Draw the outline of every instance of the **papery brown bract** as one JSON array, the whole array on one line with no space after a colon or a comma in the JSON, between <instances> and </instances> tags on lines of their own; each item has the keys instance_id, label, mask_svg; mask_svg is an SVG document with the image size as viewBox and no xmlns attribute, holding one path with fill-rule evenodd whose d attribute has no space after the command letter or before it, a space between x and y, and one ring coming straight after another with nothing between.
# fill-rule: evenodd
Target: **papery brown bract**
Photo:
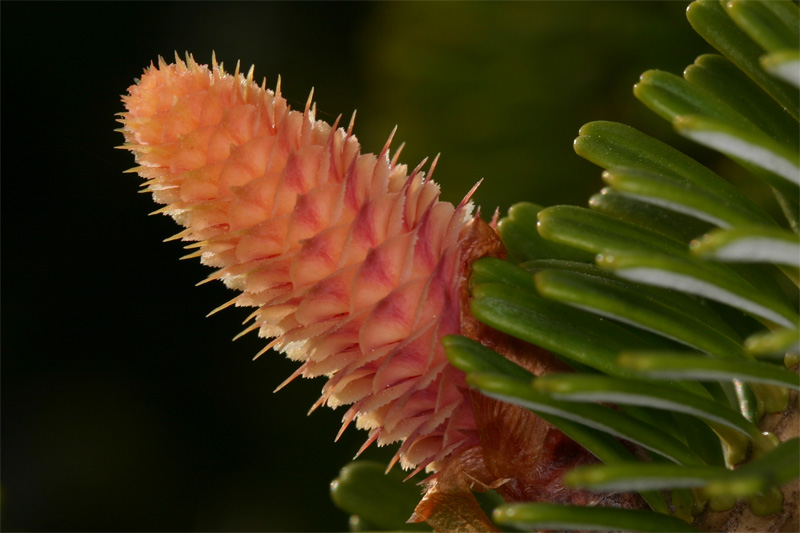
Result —
<instances>
[{"instance_id":1,"label":"papery brown bract","mask_svg":"<svg viewBox=\"0 0 800 533\"><path fill-rule=\"evenodd\" d=\"M438 471L425 480L426 494L415 510L412 521L429 523L436 531L496 531L496 527L485 517L473 493L493 489L507 502L541 501L577 505L604 505L613 507L642 508L647 505L637 493L603 494L565 487L562 478L566 471L579 465L597 462L595 457L556 428L523 407L487 397L476 391L470 392L479 440L478 444L458 451L440 463ZM462 327L464 335L479 339L486 345L536 375L568 371L567 367L544 350L489 328L465 312Z\"/></svg>"}]
</instances>

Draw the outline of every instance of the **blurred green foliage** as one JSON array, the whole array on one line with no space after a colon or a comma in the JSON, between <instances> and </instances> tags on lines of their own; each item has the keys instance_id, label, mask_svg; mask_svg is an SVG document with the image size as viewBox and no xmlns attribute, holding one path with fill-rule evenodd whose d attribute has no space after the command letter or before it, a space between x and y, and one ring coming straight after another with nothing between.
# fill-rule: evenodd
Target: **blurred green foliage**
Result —
<instances>
[{"instance_id":1,"label":"blurred green foliage","mask_svg":"<svg viewBox=\"0 0 800 533\"><path fill-rule=\"evenodd\" d=\"M377 5L361 37L368 114L360 102L357 134L369 139L367 149L375 149L396 123L399 127L396 139L408 142L401 159L412 167L424 157L443 154L434 176L442 186L444 199L457 202L479 178L486 178L475 198L488 217L498 205L502 211L521 199L548 205L556 203L584 204L601 182L597 171L572 153L571 145L581 125L592 119L611 118L675 141L682 150L697 150L670 132L670 127L631 98L632 87L643 70L654 67L677 72L708 48L685 21L682 2L489 2L447 3L388 2Z\"/></svg>"}]
</instances>

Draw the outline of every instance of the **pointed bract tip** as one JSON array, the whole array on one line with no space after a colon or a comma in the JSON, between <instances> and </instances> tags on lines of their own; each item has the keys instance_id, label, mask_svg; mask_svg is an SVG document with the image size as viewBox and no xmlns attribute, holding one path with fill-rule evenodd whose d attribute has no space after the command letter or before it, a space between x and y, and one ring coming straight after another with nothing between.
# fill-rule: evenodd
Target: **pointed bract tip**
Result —
<instances>
[{"instance_id":1,"label":"pointed bract tip","mask_svg":"<svg viewBox=\"0 0 800 533\"><path fill-rule=\"evenodd\" d=\"M194 242L186 245L182 248L189 250L187 249L192 249L201 248L209 244L208 241L197 241L199 242Z\"/></svg>"},{"instance_id":2,"label":"pointed bract tip","mask_svg":"<svg viewBox=\"0 0 800 533\"><path fill-rule=\"evenodd\" d=\"M428 159L426 156L417 166L412 172L409 176L409 179L413 179L419 173L426 163L427 163Z\"/></svg>"},{"instance_id":3,"label":"pointed bract tip","mask_svg":"<svg viewBox=\"0 0 800 533\"><path fill-rule=\"evenodd\" d=\"M240 296L237 296L221 305L209 312L206 316L207 318L215 314L220 311L229 307L237 302ZM189 255L194 255L193 253Z\"/></svg>"},{"instance_id":4,"label":"pointed bract tip","mask_svg":"<svg viewBox=\"0 0 800 533\"><path fill-rule=\"evenodd\" d=\"M354 109L347 131L347 135L349 138L352 134L356 117L357 112L358 111Z\"/></svg>"},{"instance_id":5,"label":"pointed bract tip","mask_svg":"<svg viewBox=\"0 0 800 533\"><path fill-rule=\"evenodd\" d=\"M398 127L396 124L390 133L388 138L383 148L380 153L381 158L382 157L388 155L389 148L397 131Z\"/></svg>"},{"instance_id":6,"label":"pointed bract tip","mask_svg":"<svg viewBox=\"0 0 800 533\"><path fill-rule=\"evenodd\" d=\"M339 114L335 120L331 128L331 132L333 132L337 130L339 126L339 124L342 118L342 114Z\"/></svg>"},{"instance_id":7,"label":"pointed bract tip","mask_svg":"<svg viewBox=\"0 0 800 533\"><path fill-rule=\"evenodd\" d=\"M240 332L232 338L232 341L235 341L242 337L248 333L256 329L260 326L256 323L255 323Z\"/></svg>"},{"instance_id":8,"label":"pointed bract tip","mask_svg":"<svg viewBox=\"0 0 800 533\"><path fill-rule=\"evenodd\" d=\"M305 105L305 109L304 110L305 114L308 114L309 110L311 107L313 99L314 91L314 87L312 87L309 94Z\"/></svg>"},{"instance_id":9,"label":"pointed bract tip","mask_svg":"<svg viewBox=\"0 0 800 533\"><path fill-rule=\"evenodd\" d=\"M196 284L195 286L200 286L212 281L216 280L222 277L224 272L223 270L219 270L214 272Z\"/></svg>"},{"instance_id":10,"label":"pointed bract tip","mask_svg":"<svg viewBox=\"0 0 800 533\"><path fill-rule=\"evenodd\" d=\"M179 257L179 260L185 260L200 257L202 257L203 252L202 250L198 250L198 251ZM210 313L206 316L209 316L215 312L217 311L215 310Z\"/></svg>"},{"instance_id":11,"label":"pointed bract tip","mask_svg":"<svg viewBox=\"0 0 800 533\"><path fill-rule=\"evenodd\" d=\"M170 208L170 206L165 206L149 213L148 212L148 216L152 216L160 214L163 214L168 212Z\"/></svg>"},{"instance_id":12,"label":"pointed bract tip","mask_svg":"<svg viewBox=\"0 0 800 533\"><path fill-rule=\"evenodd\" d=\"M405 146L405 142L402 142L398 147L391 161L391 167L394 168L397 164L398 159L399 161L399 157L403 150Z\"/></svg>"},{"instance_id":13,"label":"pointed bract tip","mask_svg":"<svg viewBox=\"0 0 800 533\"><path fill-rule=\"evenodd\" d=\"M301 365L293 373L276 388L273 392L274 393L278 392L295 379L301 375L305 369L305 365ZM267 351L275 345L277 339L264 348L254 359L254 360L263 353Z\"/></svg>"},{"instance_id":14,"label":"pointed bract tip","mask_svg":"<svg viewBox=\"0 0 800 533\"><path fill-rule=\"evenodd\" d=\"M190 233L190 229L185 229L163 240L162 242L168 242L177 240L182 239L182 238Z\"/></svg>"},{"instance_id":15,"label":"pointed bract tip","mask_svg":"<svg viewBox=\"0 0 800 533\"><path fill-rule=\"evenodd\" d=\"M430 180L433 178L433 175L441 154L442 153L438 153L434 158L429 169L427 179Z\"/></svg>"},{"instance_id":16,"label":"pointed bract tip","mask_svg":"<svg viewBox=\"0 0 800 533\"><path fill-rule=\"evenodd\" d=\"M374 443L378 438L380 433L377 428L371 431L368 439L364 443L353 458L356 459Z\"/></svg>"},{"instance_id":17,"label":"pointed bract tip","mask_svg":"<svg viewBox=\"0 0 800 533\"><path fill-rule=\"evenodd\" d=\"M500 216L500 210L499 206L495 209L490 225L491 228L496 230L497 228Z\"/></svg>"},{"instance_id":18,"label":"pointed bract tip","mask_svg":"<svg viewBox=\"0 0 800 533\"><path fill-rule=\"evenodd\" d=\"M252 360L254 361L256 360L262 355L271 349L275 342L276 341L272 341L258 352L255 354ZM282 388L287 384L289 380L287 380L276 389L272 392L276 392Z\"/></svg>"},{"instance_id":19,"label":"pointed bract tip","mask_svg":"<svg viewBox=\"0 0 800 533\"><path fill-rule=\"evenodd\" d=\"M388 474L400 458L400 451L398 450L389 462L387 467L384 474Z\"/></svg>"},{"instance_id":20,"label":"pointed bract tip","mask_svg":"<svg viewBox=\"0 0 800 533\"><path fill-rule=\"evenodd\" d=\"M403 483L408 481L421 471L429 464L430 464L430 461L419 464L407 477L403 479Z\"/></svg>"},{"instance_id":21,"label":"pointed bract tip","mask_svg":"<svg viewBox=\"0 0 800 533\"><path fill-rule=\"evenodd\" d=\"M469 201L483 181L482 177L470 190L465 196L460 203L458 207L461 208L465 206Z\"/></svg>"}]
</instances>

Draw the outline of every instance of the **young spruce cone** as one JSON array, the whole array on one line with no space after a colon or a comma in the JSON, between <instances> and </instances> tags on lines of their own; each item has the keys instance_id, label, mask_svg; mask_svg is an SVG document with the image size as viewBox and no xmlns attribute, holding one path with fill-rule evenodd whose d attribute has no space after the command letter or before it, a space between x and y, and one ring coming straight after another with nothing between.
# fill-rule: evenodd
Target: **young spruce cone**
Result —
<instances>
[{"instance_id":1,"label":"young spruce cone","mask_svg":"<svg viewBox=\"0 0 800 533\"><path fill-rule=\"evenodd\" d=\"M402 468L437 472L428 479L428 493L412 519L425 520L438 529L492 528L470 491L495 487L508 501L544 500L594 504L602 497L564 489L560 475L569 467L592 460L588 453L529 411L469 392L463 373L449 364L440 341L444 335L463 334L485 343L539 375L558 367L549 354L491 331L470 317L465 283L470 263L482 255L504 255L496 230L475 215L468 196L457 206L439 200L439 187L417 168L411 172L389 156L389 141L379 155L363 154L350 126L347 131L316 120L310 98L303 113L290 110L278 87L274 92L237 73L230 75L214 62L212 69L188 59L151 66L123 99L126 110L121 116L126 148L134 153L147 190L184 229L175 237L190 242L203 263L218 269L210 276L241 292L227 304L256 307L248 330L276 339L267 345L302 363L285 384L300 375L329 377L315 406L352 405L344 416L342 430L355 420L357 427L369 430L367 445L402 442L391 464L399 461ZM636 507L636 497L620 496L610 503Z\"/></svg>"}]
</instances>

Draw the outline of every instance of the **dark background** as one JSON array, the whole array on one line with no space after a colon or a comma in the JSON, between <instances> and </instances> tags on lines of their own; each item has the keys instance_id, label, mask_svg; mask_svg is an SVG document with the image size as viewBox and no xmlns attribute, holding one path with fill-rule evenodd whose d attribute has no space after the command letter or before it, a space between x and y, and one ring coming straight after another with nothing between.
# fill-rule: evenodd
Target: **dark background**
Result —
<instances>
[{"instance_id":1,"label":"dark background","mask_svg":"<svg viewBox=\"0 0 800 533\"><path fill-rule=\"evenodd\" d=\"M180 262L180 243L160 241L178 231L169 218L145 216L156 207L147 195L136 194L139 178L121 171L134 165L132 155L112 148L122 142L113 114L122 110L119 97L152 59L190 50L199 62L210 62L211 51L232 70L238 58L272 86L280 72L284 94L297 109L314 85L319 117L331 121L358 108L356 131L366 152L378 151L394 125L400 124L395 146L406 140L403 161L413 166L424 156L443 153L436 174L446 200L458 201L478 178L487 178L475 198L487 213L520 201L582 204L600 187L599 170L572 154L571 143L582 123L601 118L626 122L673 141L669 128L633 98L630 89L645 68L679 71L707 48L692 32L683 16L684 2L385 3L54 3L2 1L2 446L0 510L3 531L171 531L322 531L346 529L346 517L331 505L327 486L367 436L353 428L336 444L332 443L342 412L323 410L304 416L322 388L319 381L298 380L274 396L271 392L296 366L273 352L252 363L251 358L266 342L251 335L231 344L249 311L236 308L204 319L206 313L232 296L220 283L193 287L210 272L195 261ZM366 456L382 458L393 453L371 450Z\"/></svg>"}]
</instances>

